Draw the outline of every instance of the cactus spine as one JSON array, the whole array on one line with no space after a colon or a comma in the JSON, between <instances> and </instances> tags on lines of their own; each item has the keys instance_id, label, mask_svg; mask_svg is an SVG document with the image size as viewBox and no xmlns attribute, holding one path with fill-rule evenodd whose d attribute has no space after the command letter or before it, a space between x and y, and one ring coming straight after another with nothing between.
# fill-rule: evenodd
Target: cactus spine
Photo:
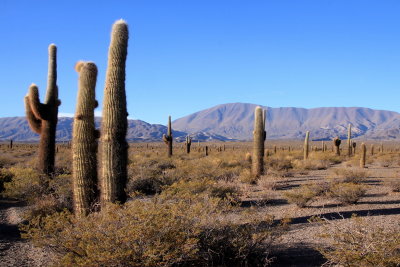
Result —
<instances>
[{"instance_id":1,"label":"cactus spine","mask_svg":"<svg viewBox=\"0 0 400 267\"><path fill-rule=\"evenodd\" d=\"M252 168L252 174L257 177L263 174L264 170L264 159L263 161L264 153L264 143L266 135L265 128L265 113L261 107L257 106L255 109L254 124L253 141L253 145Z\"/></svg>"},{"instance_id":2,"label":"cactus spine","mask_svg":"<svg viewBox=\"0 0 400 267\"><path fill-rule=\"evenodd\" d=\"M366 158L366 146L363 142L361 145L361 150L360 165L361 168L365 168Z\"/></svg>"},{"instance_id":3,"label":"cactus spine","mask_svg":"<svg viewBox=\"0 0 400 267\"><path fill-rule=\"evenodd\" d=\"M43 173L48 175L54 172L55 150L55 145L56 127L58 119L58 106L60 105L60 101L58 98L57 75L57 61L56 57L57 49L55 45L51 44L48 49L49 51L48 74L46 97L44 103L40 103L38 88L34 83L30 86L28 94L25 97L25 109L28 122L32 130L40 135L38 163L38 169Z\"/></svg>"},{"instance_id":4,"label":"cactus spine","mask_svg":"<svg viewBox=\"0 0 400 267\"><path fill-rule=\"evenodd\" d=\"M169 116L168 121L168 126L167 135L163 134L163 140L167 146L167 153L168 157L171 157L173 153L173 138L172 133L171 120L171 116Z\"/></svg>"},{"instance_id":5,"label":"cactus spine","mask_svg":"<svg viewBox=\"0 0 400 267\"><path fill-rule=\"evenodd\" d=\"M340 147L341 141L337 136L333 141L335 149L335 154L339 156L340 156Z\"/></svg>"},{"instance_id":6,"label":"cactus spine","mask_svg":"<svg viewBox=\"0 0 400 267\"><path fill-rule=\"evenodd\" d=\"M347 141L348 151L348 156L350 157L352 154L351 136L351 124L349 124L348 127L348 137Z\"/></svg>"},{"instance_id":7,"label":"cactus spine","mask_svg":"<svg viewBox=\"0 0 400 267\"><path fill-rule=\"evenodd\" d=\"M126 104L125 81L125 67L127 54L128 38L128 26L125 21L120 20L115 22L112 28L111 39L108 55L108 62L104 92L103 115L101 127L101 158L102 162L101 173L101 198L102 206L109 202L125 202L127 197L125 190L127 179L127 161L128 145L126 140L127 126L127 116L128 116Z\"/></svg>"},{"instance_id":8,"label":"cactus spine","mask_svg":"<svg viewBox=\"0 0 400 267\"><path fill-rule=\"evenodd\" d=\"M95 64L90 62L78 62L76 69L79 74L79 85L75 118L73 126L72 152L73 168L73 193L75 214L78 216L84 216L88 214L93 205L96 200L97 194L97 156L96 158L98 133L95 129L94 114L94 110L97 106L97 102L95 99L95 90L97 74L97 68Z\"/></svg>"},{"instance_id":9,"label":"cactus spine","mask_svg":"<svg viewBox=\"0 0 400 267\"><path fill-rule=\"evenodd\" d=\"M306 134L304 144L304 160L307 160L308 159L309 151L309 131L307 131Z\"/></svg>"},{"instance_id":10,"label":"cactus spine","mask_svg":"<svg viewBox=\"0 0 400 267\"><path fill-rule=\"evenodd\" d=\"M186 141L185 143L186 147L186 151L188 155L190 152L191 145L192 139L189 135L187 136L186 137Z\"/></svg>"}]
</instances>

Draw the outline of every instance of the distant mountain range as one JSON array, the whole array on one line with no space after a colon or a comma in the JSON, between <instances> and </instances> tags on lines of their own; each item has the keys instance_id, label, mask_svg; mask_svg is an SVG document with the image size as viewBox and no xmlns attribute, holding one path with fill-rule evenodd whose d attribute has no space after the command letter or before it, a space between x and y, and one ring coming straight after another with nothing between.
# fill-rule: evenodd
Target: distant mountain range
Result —
<instances>
[{"instance_id":1,"label":"distant mountain range","mask_svg":"<svg viewBox=\"0 0 400 267\"><path fill-rule=\"evenodd\" d=\"M333 107L308 109L300 108L275 108L265 107L267 111L267 138L274 139L300 139L304 137L306 131L310 131L310 137L314 140L329 140L337 136L346 139L348 123L352 125L353 136L368 139L400 139L400 114L396 112L355 107ZM173 121L173 136L178 141L184 141L185 135L190 134L194 140L209 141L250 140L252 136L255 104L239 103L221 104L192 114ZM8 140L32 142L39 140L39 136L31 131L25 117L9 117L0 119L0 141ZM154 142L161 141L163 135L167 130L166 126L157 124L150 124L140 120L129 120L127 140L139 142ZM57 131L57 141L69 141L72 137L72 128L73 118L61 117L58 122ZM100 125L100 118L96 118L96 122L98 129Z\"/></svg>"}]
</instances>

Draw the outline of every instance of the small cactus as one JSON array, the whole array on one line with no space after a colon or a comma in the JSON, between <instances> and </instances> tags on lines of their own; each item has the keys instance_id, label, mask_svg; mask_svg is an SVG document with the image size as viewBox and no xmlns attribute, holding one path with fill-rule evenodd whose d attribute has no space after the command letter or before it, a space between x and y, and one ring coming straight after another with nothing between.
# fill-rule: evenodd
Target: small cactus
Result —
<instances>
[{"instance_id":1,"label":"small cactus","mask_svg":"<svg viewBox=\"0 0 400 267\"><path fill-rule=\"evenodd\" d=\"M168 157L171 157L173 154L173 138L172 133L171 120L171 116L169 116L168 121L168 126L167 135L163 134L163 140L167 146L167 153Z\"/></svg>"},{"instance_id":2,"label":"small cactus","mask_svg":"<svg viewBox=\"0 0 400 267\"><path fill-rule=\"evenodd\" d=\"M348 156L350 157L352 154L351 137L351 124L349 124L348 127L348 137L347 141L348 151Z\"/></svg>"},{"instance_id":3,"label":"small cactus","mask_svg":"<svg viewBox=\"0 0 400 267\"><path fill-rule=\"evenodd\" d=\"M105 82L103 106L103 116L101 126L101 144L100 148L102 164L101 169L101 202L103 207L109 202L119 202L124 203L127 198L125 190L127 179L127 171L128 145L126 140L127 126L127 116L128 116L126 103L125 80L125 67L127 54L128 38L128 26L125 21L121 20L115 22L112 28L111 39L108 55L108 63Z\"/></svg>"},{"instance_id":4,"label":"small cactus","mask_svg":"<svg viewBox=\"0 0 400 267\"><path fill-rule=\"evenodd\" d=\"M252 157L250 153L248 151L245 155L245 161L249 163L253 162L252 161Z\"/></svg>"},{"instance_id":5,"label":"small cactus","mask_svg":"<svg viewBox=\"0 0 400 267\"><path fill-rule=\"evenodd\" d=\"M76 66L76 70L79 74L79 85L75 118L73 126L72 149L73 185L74 208L76 216L84 216L88 214L92 208L97 196L97 143L96 139L99 137L99 133L95 129L94 114L94 110L97 106L97 102L95 99L95 90L97 75L97 68L95 64L90 62L78 62Z\"/></svg>"},{"instance_id":6,"label":"small cactus","mask_svg":"<svg viewBox=\"0 0 400 267\"><path fill-rule=\"evenodd\" d=\"M339 156L340 156L340 147L341 141L337 136L333 141L335 149L335 154Z\"/></svg>"},{"instance_id":7,"label":"small cactus","mask_svg":"<svg viewBox=\"0 0 400 267\"><path fill-rule=\"evenodd\" d=\"M255 109L254 122L253 141L253 145L252 168L252 174L257 177L263 174L264 170L264 159L263 161L264 153L264 144L266 136L265 127L265 113L261 107L257 106Z\"/></svg>"},{"instance_id":8,"label":"small cactus","mask_svg":"<svg viewBox=\"0 0 400 267\"><path fill-rule=\"evenodd\" d=\"M360 165L361 168L365 168L366 158L366 146L363 142L361 145L361 150Z\"/></svg>"},{"instance_id":9,"label":"small cactus","mask_svg":"<svg viewBox=\"0 0 400 267\"><path fill-rule=\"evenodd\" d=\"M308 159L309 151L309 131L307 131L306 134L304 142L304 152L303 159L306 160Z\"/></svg>"},{"instance_id":10,"label":"small cactus","mask_svg":"<svg viewBox=\"0 0 400 267\"><path fill-rule=\"evenodd\" d=\"M352 147L353 151L352 152L354 156L356 153L356 142L352 142Z\"/></svg>"},{"instance_id":11,"label":"small cactus","mask_svg":"<svg viewBox=\"0 0 400 267\"><path fill-rule=\"evenodd\" d=\"M55 152L55 147L56 127L58 120L58 107L61 103L58 97L57 76L57 49L55 45L51 44L48 49L49 49L48 77L46 95L44 103L40 103L38 88L34 83L29 87L29 91L25 99L25 109L28 122L32 130L40 135L38 162L38 169L43 173L49 175L54 172Z\"/></svg>"},{"instance_id":12,"label":"small cactus","mask_svg":"<svg viewBox=\"0 0 400 267\"><path fill-rule=\"evenodd\" d=\"M186 137L185 145L186 147L186 153L189 154L190 152L192 140L192 139L189 135L187 136Z\"/></svg>"}]
</instances>

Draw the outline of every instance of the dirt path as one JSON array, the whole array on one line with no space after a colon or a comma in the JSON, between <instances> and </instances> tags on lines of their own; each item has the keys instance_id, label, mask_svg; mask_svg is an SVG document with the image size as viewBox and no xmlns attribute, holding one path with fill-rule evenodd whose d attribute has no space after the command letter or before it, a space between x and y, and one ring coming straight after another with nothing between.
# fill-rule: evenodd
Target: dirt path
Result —
<instances>
[{"instance_id":1,"label":"dirt path","mask_svg":"<svg viewBox=\"0 0 400 267\"><path fill-rule=\"evenodd\" d=\"M17 267L32 266L48 266L48 261L45 254L42 249L33 247L30 243L20 238L20 233L18 229L18 224L22 222L21 215L26 207L20 202L8 199L0 199L0 266L3 267L19 266Z\"/></svg>"}]
</instances>

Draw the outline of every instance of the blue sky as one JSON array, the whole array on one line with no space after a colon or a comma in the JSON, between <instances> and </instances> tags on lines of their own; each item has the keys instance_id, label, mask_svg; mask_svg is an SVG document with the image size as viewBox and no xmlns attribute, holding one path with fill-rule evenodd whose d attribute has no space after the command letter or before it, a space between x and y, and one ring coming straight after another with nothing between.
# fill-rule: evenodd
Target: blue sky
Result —
<instances>
[{"instance_id":1,"label":"blue sky","mask_svg":"<svg viewBox=\"0 0 400 267\"><path fill-rule=\"evenodd\" d=\"M175 119L218 104L236 102L254 103L274 107L286 107L357 106L400 111L400 1L374 0L281 0L271 1L217 0L155 1L151 0L111 1L44 1L0 0L0 90L1 95L0 116L24 116L23 97L32 81L38 85L42 97L45 93L47 70L47 46L54 42L58 47L58 79L61 113L74 113L77 90L77 74L72 66L79 60L95 61L99 69L96 91L101 110L111 24L122 17L128 22L130 31L126 84L129 116L153 123L166 123L169 114Z\"/></svg>"}]
</instances>

